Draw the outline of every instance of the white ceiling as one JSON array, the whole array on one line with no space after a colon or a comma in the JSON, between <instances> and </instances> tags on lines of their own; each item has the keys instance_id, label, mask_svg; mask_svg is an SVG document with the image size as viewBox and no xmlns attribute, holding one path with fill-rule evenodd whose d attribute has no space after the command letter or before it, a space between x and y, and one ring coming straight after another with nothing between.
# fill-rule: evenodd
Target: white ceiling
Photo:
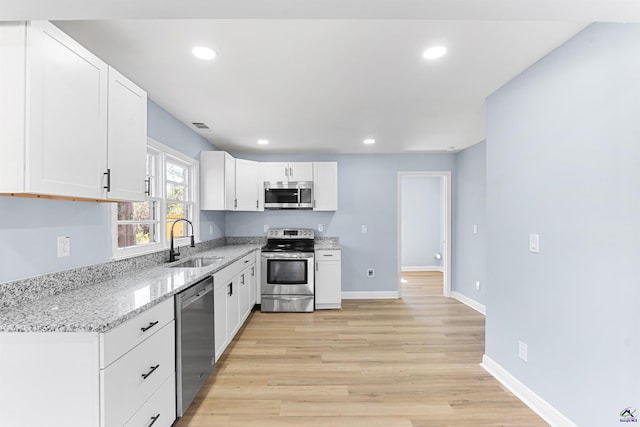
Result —
<instances>
[{"instance_id":1,"label":"white ceiling","mask_svg":"<svg viewBox=\"0 0 640 427\"><path fill-rule=\"evenodd\" d=\"M178 2L167 0L0 0L0 19L50 19L99 56L147 90L150 98L188 125L192 120L208 124L212 131L201 134L219 148L234 152L398 152L459 150L485 139L484 101L487 96L575 34L591 21L640 21L640 1L606 0L439 0L377 0L327 0L323 1L277 0L185 0ZM430 62L421 59L422 50L434 44L445 44L449 51L442 59ZM197 60L189 51L196 45L208 45L219 54L213 61ZM376 138L375 146L363 146L363 138ZM270 139L268 146L257 146L256 139Z\"/></svg>"}]
</instances>

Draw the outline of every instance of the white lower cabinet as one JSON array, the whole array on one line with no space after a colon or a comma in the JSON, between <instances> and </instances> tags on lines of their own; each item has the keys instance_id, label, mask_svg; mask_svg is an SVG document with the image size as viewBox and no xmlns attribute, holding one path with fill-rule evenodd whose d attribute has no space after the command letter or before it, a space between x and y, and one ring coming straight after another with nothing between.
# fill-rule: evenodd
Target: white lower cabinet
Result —
<instances>
[{"instance_id":1,"label":"white lower cabinet","mask_svg":"<svg viewBox=\"0 0 640 427\"><path fill-rule=\"evenodd\" d=\"M175 420L176 387L175 378L175 374L171 374L151 397L125 425L125 427L147 427L153 425L153 427L170 427Z\"/></svg>"},{"instance_id":2,"label":"white lower cabinet","mask_svg":"<svg viewBox=\"0 0 640 427\"><path fill-rule=\"evenodd\" d=\"M154 399L162 399L162 424L159 420L153 425L170 426L175 420L175 329L173 317L173 297L161 303L105 333L83 332L68 332L0 333L0 377L2 381L0 388L0 424L9 426L92 427L103 427L131 425L145 407L159 408ZM150 421L138 425L148 427Z\"/></svg>"},{"instance_id":3,"label":"white lower cabinet","mask_svg":"<svg viewBox=\"0 0 640 427\"><path fill-rule=\"evenodd\" d=\"M105 369L101 370L101 393L104 397L102 411L103 426L107 427L124 425L160 387L168 377L175 374L175 322L173 321L167 325ZM172 415L175 420L175 407Z\"/></svg>"},{"instance_id":4,"label":"white lower cabinet","mask_svg":"<svg viewBox=\"0 0 640 427\"><path fill-rule=\"evenodd\" d=\"M255 303L256 287L255 273L256 275L255 262L256 256L253 252L214 274L214 311L215 333L215 355L216 361L220 358L249 315Z\"/></svg>"},{"instance_id":5,"label":"white lower cabinet","mask_svg":"<svg viewBox=\"0 0 640 427\"><path fill-rule=\"evenodd\" d=\"M341 250L315 250L316 265L315 278L315 309L337 309L341 308Z\"/></svg>"}]
</instances>

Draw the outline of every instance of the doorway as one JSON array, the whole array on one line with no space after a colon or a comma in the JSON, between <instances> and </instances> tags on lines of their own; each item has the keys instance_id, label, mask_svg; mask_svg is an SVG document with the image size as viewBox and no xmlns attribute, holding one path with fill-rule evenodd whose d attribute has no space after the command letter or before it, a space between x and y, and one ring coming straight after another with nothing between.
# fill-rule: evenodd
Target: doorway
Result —
<instances>
[{"instance_id":1,"label":"doorway","mask_svg":"<svg viewBox=\"0 0 640 427\"><path fill-rule=\"evenodd\" d=\"M398 172L398 228L397 232L398 238L397 246L398 250L397 268L398 274L398 296L402 298L402 275L403 267L412 271L442 271L443 275L442 294L448 298L451 292L451 171L417 171L415 172Z\"/></svg>"}]
</instances>

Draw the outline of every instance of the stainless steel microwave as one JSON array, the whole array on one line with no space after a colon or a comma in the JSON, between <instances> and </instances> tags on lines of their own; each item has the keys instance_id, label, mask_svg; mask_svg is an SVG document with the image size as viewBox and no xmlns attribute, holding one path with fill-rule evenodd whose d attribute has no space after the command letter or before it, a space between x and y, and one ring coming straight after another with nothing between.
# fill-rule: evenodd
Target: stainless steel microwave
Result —
<instances>
[{"instance_id":1,"label":"stainless steel microwave","mask_svg":"<svg viewBox=\"0 0 640 427\"><path fill-rule=\"evenodd\" d=\"M301 181L299 182L264 182L264 209L313 209L313 182Z\"/></svg>"}]
</instances>

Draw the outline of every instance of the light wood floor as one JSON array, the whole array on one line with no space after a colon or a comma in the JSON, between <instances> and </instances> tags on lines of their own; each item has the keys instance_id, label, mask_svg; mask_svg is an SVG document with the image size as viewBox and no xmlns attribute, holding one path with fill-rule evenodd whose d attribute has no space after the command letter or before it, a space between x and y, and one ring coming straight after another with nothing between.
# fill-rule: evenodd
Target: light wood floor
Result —
<instances>
[{"instance_id":1,"label":"light wood floor","mask_svg":"<svg viewBox=\"0 0 640 427\"><path fill-rule=\"evenodd\" d=\"M442 277L440 273L407 273L402 300L344 300L342 310L317 311L313 313L254 313L216 366L216 370L182 419L177 423L176 427L225 426L360 426L366 427L425 426L547 426L542 420L505 389L479 366L484 349L484 317L457 301L442 297Z\"/></svg>"}]
</instances>

